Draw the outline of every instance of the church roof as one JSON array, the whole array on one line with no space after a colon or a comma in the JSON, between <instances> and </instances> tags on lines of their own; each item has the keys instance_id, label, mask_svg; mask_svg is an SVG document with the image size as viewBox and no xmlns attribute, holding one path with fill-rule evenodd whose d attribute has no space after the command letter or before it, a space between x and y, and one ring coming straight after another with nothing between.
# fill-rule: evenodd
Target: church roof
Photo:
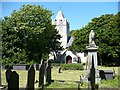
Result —
<instances>
[{"instance_id":1,"label":"church roof","mask_svg":"<svg viewBox=\"0 0 120 90\"><path fill-rule=\"evenodd\" d=\"M57 15L55 19L64 19L64 15L62 11L58 11Z\"/></svg>"}]
</instances>

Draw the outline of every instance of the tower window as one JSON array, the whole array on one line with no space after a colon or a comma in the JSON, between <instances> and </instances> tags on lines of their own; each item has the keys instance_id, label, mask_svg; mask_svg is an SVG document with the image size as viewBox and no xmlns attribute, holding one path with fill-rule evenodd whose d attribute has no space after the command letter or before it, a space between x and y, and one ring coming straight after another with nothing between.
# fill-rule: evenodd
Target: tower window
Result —
<instances>
[{"instance_id":1,"label":"tower window","mask_svg":"<svg viewBox=\"0 0 120 90\"><path fill-rule=\"evenodd\" d=\"M55 21L57 21L56 18Z\"/></svg>"},{"instance_id":2,"label":"tower window","mask_svg":"<svg viewBox=\"0 0 120 90\"><path fill-rule=\"evenodd\" d=\"M61 19L60 21L62 21Z\"/></svg>"}]
</instances>

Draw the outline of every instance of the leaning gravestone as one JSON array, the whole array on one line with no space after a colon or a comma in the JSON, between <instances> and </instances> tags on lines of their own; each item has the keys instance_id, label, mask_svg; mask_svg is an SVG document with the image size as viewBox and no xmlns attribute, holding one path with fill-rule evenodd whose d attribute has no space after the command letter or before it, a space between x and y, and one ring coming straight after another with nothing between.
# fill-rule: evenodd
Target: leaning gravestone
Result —
<instances>
[{"instance_id":1,"label":"leaning gravestone","mask_svg":"<svg viewBox=\"0 0 120 90\"><path fill-rule=\"evenodd\" d=\"M8 84L8 90L19 90L19 75L15 72L17 71L13 71L10 75L9 77Z\"/></svg>"},{"instance_id":2,"label":"leaning gravestone","mask_svg":"<svg viewBox=\"0 0 120 90\"><path fill-rule=\"evenodd\" d=\"M44 83L44 79L45 67L44 61L40 61L42 62L39 70L39 82L38 87L42 86Z\"/></svg>"},{"instance_id":3,"label":"leaning gravestone","mask_svg":"<svg viewBox=\"0 0 120 90\"><path fill-rule=\"evenodd\" d=\"M33 64L29 69L28 71L28 75L27 84L26 90L34 90L34 86L35 76L35 72Z\"/></svg>"}]
</instances>

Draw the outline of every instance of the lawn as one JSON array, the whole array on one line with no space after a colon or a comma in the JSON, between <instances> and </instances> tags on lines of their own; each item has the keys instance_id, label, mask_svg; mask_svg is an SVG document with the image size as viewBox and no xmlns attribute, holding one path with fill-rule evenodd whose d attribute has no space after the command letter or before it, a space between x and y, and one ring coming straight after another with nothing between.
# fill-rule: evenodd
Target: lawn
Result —
<instances>
[{"instance_id":1,"label":"lawn","mask_svg":"<svg viewBox=\"0 0 120 90\"><path fill-rule=\"evenodd\" d=\"M78 81L79 81L80 77L80 75L84 74L85 71L83 70L62 70L61 73L58 73L59 69L59 67L55 66L57 67L53 67L52 70L52 80L54 80L54 82L53 82L49 85L44 87L49 88L76 88L78 87L78 83L75 82ZM102 80L99 86L101 87L110 88L110 87L114 88L118 87L118 81L119 83L118 78L119 77L117 77L113 80L106 80L108 81ZM27 79L27 70L16 70L16 71L19 75L20 87L26 87ZM118 75L118 67L111 67L98 66L98 69L103 70L113 70L113 68L114 68L116 75ZM5 86L7 83L6 84L5 74L5 70L2 70L2 82ZM35 80L38 80L38 75L39 77L38 71L36 71ZM84 83L82 87L83 88L87 88L87 83ZM35 85L36 89L38 87L38 83L36 83Z\"/></svg>"}]
</instances>

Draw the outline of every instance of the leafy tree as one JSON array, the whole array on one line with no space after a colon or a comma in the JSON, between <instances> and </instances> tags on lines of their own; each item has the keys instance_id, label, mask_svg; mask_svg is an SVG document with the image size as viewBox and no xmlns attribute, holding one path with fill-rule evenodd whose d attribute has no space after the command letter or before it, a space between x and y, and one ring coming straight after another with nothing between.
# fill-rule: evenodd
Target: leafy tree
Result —
<instances>
[{"instance_id":1,"label":"leafy tree","mask_svg":"<svg viewBox=\"0 0 120 90\"><path fill-rule=\"evenodd\" d=\"M2 56L3 60L3 64L6 64L11 63L11 64L31 62L38 63L42 60L40 59L47 59L44 57L47 57L50 52L51 51L60 48L60 44L58 41L59 38L60 40L60 36L55 28L51 23L51 19L52 13L51 11L46 9L41 6L31 5L24 5L17 11L13 11L10 17L4 17L3 21L2 19L3 41L3 54Z\"/></svg>"},{"instance_id":2,"label":"leafy tree","mask_svg":"<svg viewBox=\"0 0 120 90\"><path fill-rule=\"evenodd\" d=\"M70 46L70 50L77 51L81 52L86 51L86 46L88 46L88 36L91 30L95 30L94 31L96 35L95 36L95 42L97 46L98 44L99 48L98 52L99 58L100 59L101 59L103 64L113 65L114 64L119 64L120 62L120 41L119 43L120 39L120 30L118 26L120 23L120 17L119 19L120 13L115 14L117 15L110 14L102 15L101 16L97 18L93 18L91 22L87 25L81 29L77 30L76 29L73 33L72 31L72 35L74 38L75 39L71 47Z\"/></svg>"}]
</instances>

